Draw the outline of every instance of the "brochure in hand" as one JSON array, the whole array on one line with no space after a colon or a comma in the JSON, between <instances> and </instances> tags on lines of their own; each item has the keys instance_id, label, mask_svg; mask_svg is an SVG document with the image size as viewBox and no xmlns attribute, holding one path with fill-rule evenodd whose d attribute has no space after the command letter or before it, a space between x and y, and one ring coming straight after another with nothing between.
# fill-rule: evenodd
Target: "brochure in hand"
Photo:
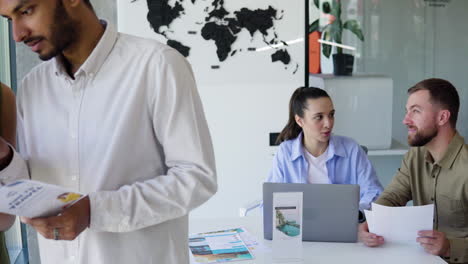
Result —
<instances>
[{"instance_id":1,"label":"brochure in hand","mask_svg":"<svg viewBox=\"0 0 468 264\"><path fill-rule=\"evenodd\" d=\"M194 234L189 236L189 247L196 262L205 264L212 263L218 263L245 260L251 260L254 258L248 246L244 242L241 237L241 234L246 232L241 228L231 229L218 231Z\"/></svg>"},{"instance_id":2,"label":"brochure in hand","mask_svg":"<svg viewBox=\"0 0 468 264\"><path fill-rule=\"evenodd\" d=\"M57 215L65 208L76 202L84 196L78 193L72 192L62 187L31 180L20 180L0 186L0 212L3 213L31 218L44 217Z\"/></svg>"}]
</instances>

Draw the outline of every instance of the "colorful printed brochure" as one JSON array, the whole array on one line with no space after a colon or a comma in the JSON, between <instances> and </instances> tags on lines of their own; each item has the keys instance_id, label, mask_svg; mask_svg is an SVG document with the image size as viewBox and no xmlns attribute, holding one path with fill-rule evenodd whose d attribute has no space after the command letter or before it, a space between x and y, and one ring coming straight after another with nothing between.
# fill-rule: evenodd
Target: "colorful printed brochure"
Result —
<instances>
[{"instance_id":1,"label":"colorful printed brochure","mask_svg":"<svg viewBox=\"0 0 468 264\"><path fill-rule=\"evenodd\" d=\"M302 229L303 197L303 192L275 192L273 196L273 258L274 262L293 262L302 260Z\"/></svg>"},{"instance_id":2,"label":"colorful printed brochure","mask_svg":"<svg viewBox=\"0 0 468 264\"><path fill-rule=\"evenodd\" d=\"M224 230L211 232L203 233L205 234L209 234L223 232L237 232L239 235L241 239L249 249L251 253L261 252L270 251L272 251L260 241L257 241L256 237L254 236L243 227L239 227L237 228L232 228Z\"/></svg>"},{"instance_id":3,"label":"colorful printed brochure","mask_svg":"<svg viewBox=\"0 0 468 264\"><path fill-rule=\"evenodd\" d=\"M8 184L0 186L0 212L20 216L24 216L30 218L44 217L58 215L64 208L69 206L76 202L84 196L81 194L69 191L59 186L53 185L31 180L19 180Z\"/></svg>"},{"instance_id":4,"label":"colorful printed brochure","mask_svg":"<svg viewBox=\"0 0 468 264\"><path fill-rule=\"evenodd\" d=\"M252 260L254 257L249 248L242 239L240 234L245 232L245 230L241 228L210 232L194 234L189 237L189 247L196 263L219 263L233 261L248 260Z\"/></svg>"}]
</instances>

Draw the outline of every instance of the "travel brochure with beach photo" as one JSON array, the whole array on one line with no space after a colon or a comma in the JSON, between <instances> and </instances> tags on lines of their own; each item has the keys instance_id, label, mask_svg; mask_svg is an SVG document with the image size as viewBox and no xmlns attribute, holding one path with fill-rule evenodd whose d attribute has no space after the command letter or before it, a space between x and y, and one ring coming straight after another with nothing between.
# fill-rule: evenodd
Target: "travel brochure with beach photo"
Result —
<instances>
[{"instance_id":1,"label":"travel brochure with beach photo","mask_svg":"<svg viewBox=\"0 0 468 264\"><path fill-rule=\"evenodd\" d=\"M19 180L7 184L3 184L0 187L0 212L20 216L24 216L30 218L44 217L58 215L64 208L69 206L76 202L83 197L83 195L75 192L70 191L62 187L31 180Z\"/></svg>"},{"instance_id":2,"label":"travel brochure with beach photo","mask_svg":"<svg viewBox=\"0 0 468 264\"><path fill-rule=\"evenodd\" d=\"M276 221L275 226L276 230L280 231L281 233L289 237L294 237L300 235L300 227L299 215L297 211L297 206L290 206L288 207L275 207Z\"/></svg>"},{"instance_id":3,"label":"travel brochure with beach photo","mask_svg":"<svg viewBox=\"0 0 468 264\"><path fill-rule=\"evenodd\" d=\"M302 258L302 212L303 192L274 192L273 197L273 258L277 260L298 260Z\"/></svg>"}]
</instances>

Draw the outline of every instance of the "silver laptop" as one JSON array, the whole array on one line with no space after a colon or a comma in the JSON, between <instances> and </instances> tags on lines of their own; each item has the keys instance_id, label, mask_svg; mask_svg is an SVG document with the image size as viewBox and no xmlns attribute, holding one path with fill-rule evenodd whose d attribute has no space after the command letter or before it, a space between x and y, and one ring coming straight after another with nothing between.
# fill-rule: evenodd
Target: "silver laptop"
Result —
<instances>
[{"instance_id":1,"label":"silver laptop","mask_svg":"<svg viewBox=\"0 0 468 264\"><path fill-rule=\"evenodd\" d=\"M303 192L303 225L302 229L304 241L338 242L357 242L357 233L359 209L359 185L327 184L311 184L289 183L263 183L263 207L264 239L272 240L273 202L273 192Z\"/></svg>"}]
</instances>

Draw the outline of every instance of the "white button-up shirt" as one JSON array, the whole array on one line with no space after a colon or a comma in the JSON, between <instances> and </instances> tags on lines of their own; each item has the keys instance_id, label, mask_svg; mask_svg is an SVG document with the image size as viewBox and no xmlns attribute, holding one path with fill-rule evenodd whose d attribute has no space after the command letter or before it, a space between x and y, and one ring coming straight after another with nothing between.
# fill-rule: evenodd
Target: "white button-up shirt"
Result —
<instances>
[{"instance_id":1,"label":"white button-up shirt","mask_svg":"<svg viewBox=\"0 0 468 264\"><path fill-rule=\"evenodd\" d=\"M171 264L188 263L188 213L211 197L217 190L213 149L206 121L191 69L187 62L177 51L158 42L118 33L109 24L98 45L75 75L75 79L70 78L64 70L59 57L38 66L23 80L18 96L19 140L21 155L26 162L32 179L63 186L84 194L89 194L91 206L90 228L84 231L78 238L71 242L48 240L39 235L39 245L42 264L69 263L92 264L166 263ZM0 173L0 177L10 180L19 177L28 177L24 163L16 153L9 167Z\"/></svg>"}]
</instances>

